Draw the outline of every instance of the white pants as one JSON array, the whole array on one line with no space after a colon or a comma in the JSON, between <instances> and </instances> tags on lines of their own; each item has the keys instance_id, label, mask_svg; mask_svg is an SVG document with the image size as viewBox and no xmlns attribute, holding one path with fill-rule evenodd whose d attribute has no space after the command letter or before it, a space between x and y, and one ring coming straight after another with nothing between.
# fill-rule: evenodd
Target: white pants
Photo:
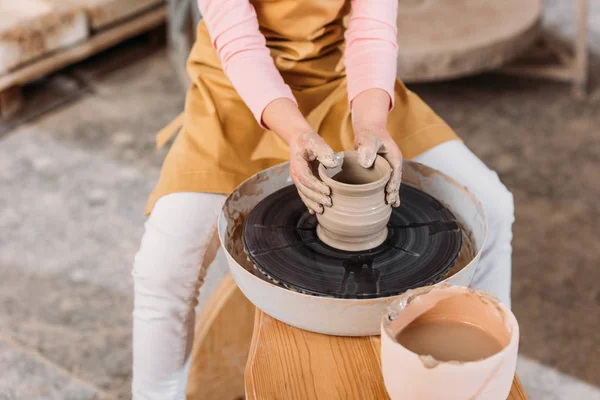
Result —
<instances>
[{"instance_id":1,"label":"white pants","mask_svg":"<svg viewBox=\"0 0 600 400\"><path fill-rule=\"evenodd\" d=\"M184 391L187 380L187 370L193 340L195 320L195 308L200 287L203 283L211 259L206 260L205 253L214 235L217 217L225 198L223 195L202 193L175 193L163 197L156 204L147 222L140 249L136 257L133 271L135 292L133 346L133 398L137 400L184 400ZM496 173L487 168L461 141L451 141L440 145L419 156L415 160L446 173L468 187L483 204L489 227L488 240L473 281L472 286L495 294L501 301L510 307L511 255L512 226L514 219L513 196L500 181Z\"/></svg>"}]
</instances>

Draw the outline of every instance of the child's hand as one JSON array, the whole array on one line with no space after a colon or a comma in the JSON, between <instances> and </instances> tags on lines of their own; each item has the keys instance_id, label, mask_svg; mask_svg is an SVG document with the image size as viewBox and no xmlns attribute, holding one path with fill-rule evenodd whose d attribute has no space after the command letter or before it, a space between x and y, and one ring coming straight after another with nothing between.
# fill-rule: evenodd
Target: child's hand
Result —
<instances>
[{"instance_id":1,"label":"child's hand","mask_svg":"<svg viewBox=\"0 0 600 400\"><path fill-rule=\"evenodd\" d=\"M387 160L392 169L391 177L386 187L386 202L394 207L398 207L400 203L399 191L402 173L402 153L386 128L387 124L387 118L390 106L390 95L382 89L369 89L359 94L352 102L352 120L355 136L354 145L359 154L358 160L361 166L368 168L372 166L378 153Z\"/></svg>"},{"instance_id":2,"label":"child's hand","mask_svg":"<svg viewBox=\"0 0 600 400\"><path fill-rule=\"evenodd\" d=\"M370 168L373 164L377 155L378 154L385 158L390 165L392 170L390 178L386 187L386 202L394 207L398 207L400 204L399 190L401 182L403 157L398 147L386 129L382 128L376 131L365 128L355 134L355 147L358 152L358 161L360 165L366 168Z\"/></svg>"},{"instance_id":3,"label":"child's hand","mask_svg":"<svg viewBox=\"0 0 600 400\"><path fill-rule=\"evenodd\" d=\"M335 157L333 151L317 133L313 132L299 135L298 137L290 141L290 175L296 187L301 198L309 210L311 214L323 212L325 206L330 207L332 204L330 196L330 188L314 176L311 166L311 161L317 160L328 168L333 168L338 166L342 162Z\"/></svg>"},{"instance_id":4,"label":"child's hand","mask_svg":"<svg viewBox=\"0 0 600 400\"><path fill-rule=\"evenodd\" d=\"M311 161L317 160L330 169L337 166L342 162L335 158L332 150L325 142L313 129L300 112L294 102L286 98L280 98L270 103L263 112L263 123L275 132L290 146L290 175L299 192L301 198L312 214L324 212L323 206L331 206L330 188L314 176L311 165Z\"/></svg>"}]
</instances>

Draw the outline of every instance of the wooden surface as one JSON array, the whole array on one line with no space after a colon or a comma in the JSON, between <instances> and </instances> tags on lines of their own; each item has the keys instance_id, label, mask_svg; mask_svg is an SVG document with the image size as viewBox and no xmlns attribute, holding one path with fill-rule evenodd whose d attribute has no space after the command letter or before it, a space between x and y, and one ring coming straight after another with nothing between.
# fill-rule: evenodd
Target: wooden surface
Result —
<instances>
[{"instance_id":1,"label":"wooden surface","mask_svg":"<svg viewBox=\"0 0 600 400\"><path fill-rule=\"evenodd\" d=\"M59 2L54 3L49 0L0 0L0 75L49 53L72 45L86 38L88 34L88 29L85 12L81 8L68 6Z\"/></svg>"},{"instance_id":2,"label":"wooden surface","mask_svg":"<svg viewBox=\"0 0 600 400\"><path fill-rule=\"evenodd\" d=\"M5 75L0 75L0 93L10 87L23 85L33 80L71 64L79 61L110 47L115 45L124 40L151 29L158 26L164 22L166 17L166 11L165 7L159 7L125 23L98 33L80 44L51 54L37 61L33 62Z\"/></svg>"},{"instance_id":3,"label":"wooden surface","mask_svg":"<svg viewBox=\"0 0 600 400\"><path fill-rule=\"evenodd\" d=\"M541 0L508 0L500 1L478 0L399 0L397 23L398 29L398 76L406 82L425 82L459 77L497 68L525 52L540 32L541 8Z\"/></svg>"},{"instance_id":4,"label":"wooden surface","mask_svg":"<svg viewBox=\"0 0 600 400\"><path fill-rule=\"evenodd\" d=\"M164 3L164 0L45 0L55 3L68 4L74 7L83 8L88 16L90 27L93 31L98 30L122 21L137 14L139 14L151 8Z\"/></svg>"},{"instance_id":5,"label":"wooden surface","mask_svg":"<svg viewBox=\"0 0 600 400\"><path fill-rule=\"evenodd\" d=\"M194 344L186 393L187 400L231 400L244 397L244 371L252 336L252 330L255 308L238 289L231 275L229 273L214 291L197 318Z\"/></svg>"},{"instance_id":6,"label":"wooden surface","mask_svg":"<svg viewBox=\"0 0 600 400\"><path fill-rule=\"evenodd\" d=\"M0 119L7 118L15 114L20 107L22 103L22 93L20 87L12 87L0 93Z\"/></svg>"},{"instance_id":7,"label":"wooden surface","mask_svg":"<svg viewBox=\"0 0 600 400\"><path fill-rule=\"evenodd\" d=\"M540 78L561 81L567 81L573 83L573 92L578 97L587 97L589 75L588 30L589 0L578 0L575 19L577 32L572 44L566 45L552 36L547 32L539 39L535 46L530 49L525 56L500 69L499 72L511 75L533 78Z\"/></svg>"},{"instance_id":8,"label":"wooden surface","mask_svg":"<svg viewBox=\"0 0 600 400\"><path fill-rule=\"evenodd\" d=\"M295 399L352 399L369 400L389 398L384 386L380 363L380 337L364 337L360 338L328 336L304 331L280 322L257 310L255 320L253 337L245 375L246 395L248 400ZM527 398L516 376L508 400L521 400Z\"/></svg>"},{"instance_id":9,"label":"wooden surface","mask_svg":"<svg viewBox=\"0 0 600 400\"><path fill-rule=\"evenodd\" d=\"M528 397L525 392L519 379L516 375L515 376L511 390L507 399L508 400L526 400L529 398Z\"/></svg>"}]
</instances>

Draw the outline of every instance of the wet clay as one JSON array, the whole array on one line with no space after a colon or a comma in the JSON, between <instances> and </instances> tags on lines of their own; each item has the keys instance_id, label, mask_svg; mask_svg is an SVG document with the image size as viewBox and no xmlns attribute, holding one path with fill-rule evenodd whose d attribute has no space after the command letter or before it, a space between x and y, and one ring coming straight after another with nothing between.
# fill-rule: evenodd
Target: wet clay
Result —
<instances>
[{"instance_id":1,"label":"wet clay","mask_svg":"<svg viewBox=\"0 0 600 400\"><path fill-rule=\"evenodd\" d=\"M388 307L382 320L381 350L384 381L391 399L456 400L494 400L507 398L513 381L518 353L519 331L518 324L513 314L490 294L463 287L444 284L407 291Z\"/></svg>"},{"instance_id":2,"label":"wet clay","mask_svg":"<svg viewBox=\"0 0 600 400\"><path fill-rule=\"evenodd\" d=\"M354 151L346 151L344 155L344 160L341 167L328 169L321 164L318 169L319 176L325 184L331 188L332 207L326 207L323 213L317 216L318 221L317 234L320 240L333 248L346 251L360 251L372 249L383 243L387 237L387 225L392 212L391 206L385 203L385 187L392 171L388 163L378 155L373 166L367 169L358 164L358 153Z\"/></svg>"},{"instance_id":3,"label":"wet clay","mask_svg":"<svg viewBox=\"0 0 600 400\"><path fill-rule=\"evenodd\" d=\"M494 299L471 289L467 289L465 293L456 294L444 299L437 300L424 300L430 293L412 298L408 305L414 312L418 307L412 302L423 303L424 311L412 320L401 322L401 320L393 322L395 340L401 345L417 354L425 356L429 355L439 361L457 361L462 362L480 360L491 356L502 350L508 343L510 339L510 333L505 326L504 313ZM429 306L425 302L433 301ZM443 289L437 289L443 293Z\"/></svg>"},{"instance_id":4,"label":"wet clay","mask_svg":"<svg viewBox=\"0 0 600 400\"><path fill-rule=\"evenodd\" d=\"M473 242L472 234L464 228L464 226L460 225L461 230L462 234L462 246L457 260L455 264L449 272L445 278L449 278L457 273L467 266L475 257L477 253L476 247Z\"/></svg>"},{"instance_id":5,"label":"wet clay","mask_svg":"<svg viewBox=\"0 0 600 400\"><path fill-rule=\"evenodd\" d=\"M480 360L491 356L502 350L503 346L497 339L476 325L464 322L445 319L423 322L418 319L405 328L396 336L396 340L407 349L419 355L429 355L439 361L451 361L468 362Z\"/></svg>"}]
</instances>

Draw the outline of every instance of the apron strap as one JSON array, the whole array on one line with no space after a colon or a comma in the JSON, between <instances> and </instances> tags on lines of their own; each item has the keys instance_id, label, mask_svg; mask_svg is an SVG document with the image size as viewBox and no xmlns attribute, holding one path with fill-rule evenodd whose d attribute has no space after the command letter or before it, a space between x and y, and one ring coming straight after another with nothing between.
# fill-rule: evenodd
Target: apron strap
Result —
<instances>
[{"instance_id":1,"label":"apron strap","mask_svg":"<svg viewBox=\"0 0 600 400\"><path fill-rule=\"evenodd\" d=\"M156 148L160 149L176 135L183 126L184 117L184 113L181 113L172 121L166 126L157 133L155 138L156 140Z\"/></svg>"}]
</instances>

